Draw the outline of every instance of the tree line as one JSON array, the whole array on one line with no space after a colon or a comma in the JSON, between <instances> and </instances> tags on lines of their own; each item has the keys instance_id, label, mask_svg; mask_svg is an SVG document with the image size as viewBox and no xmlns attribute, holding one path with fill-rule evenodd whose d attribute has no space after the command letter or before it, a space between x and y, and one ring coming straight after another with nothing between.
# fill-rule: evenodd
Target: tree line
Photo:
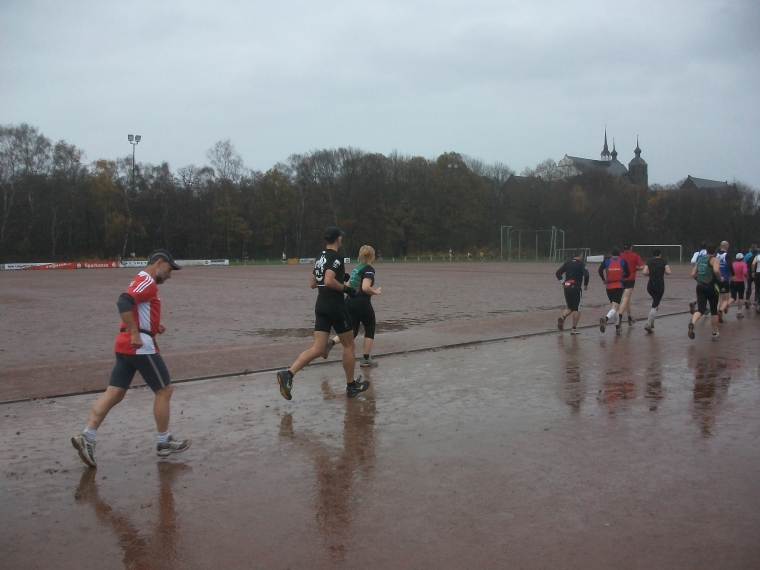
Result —
<instances>
[{"instance_id":1,"label":"tree line","mask_svg":"<svg viewBox=\"0 0 760 570\"><path fill-rule=\"evenodd\" d=\"M186 165L173 172L168 163L133 165L131 156L88 163L84 151L62 140L54 143L34 127L24 124L0 126L0 262L128 257L133 251L140 258L159 246L168 249L178 258L278 258L284 250L289 257L313 257L323 246L323 228L335 224L346 232L345 246L352 257L362 244L369 244L388 257L474 251L500 251L501 226L530 230L558 227L565 231L567 245L588 247L598 254L624 242L682 244L689 251L705 240L730 240L732 248L745 249L760 240L760 211L757 192L742 182L725 191L679 190L680 184L643 188L601 171L590 171L570 179L551 180L556 164L550 158L518 175L504 163L490 164L451 151L433 159L393 153L387 156L351 148L320 150L295 155L263 172L248 169L230 141L220 141L207 151L208 165Z\"/></svg>"}]
</instances>

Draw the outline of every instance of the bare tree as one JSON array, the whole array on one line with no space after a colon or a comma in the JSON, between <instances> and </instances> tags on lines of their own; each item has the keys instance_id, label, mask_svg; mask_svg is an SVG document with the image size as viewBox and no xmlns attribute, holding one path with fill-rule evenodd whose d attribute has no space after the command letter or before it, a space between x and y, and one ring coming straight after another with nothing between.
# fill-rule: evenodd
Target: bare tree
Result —
<instances>
[{"instance_id":1,"label":"bare tree","mask_svg":"<svg viewBox=\"0 0 760 570\"><path fill-rule=\"evenodd\" d=\"M218 178L232 181L237 184L244 173L244 162L229 139L226 140L217 142L206 154L215 170Z\"/></svg>"}]
</instances>

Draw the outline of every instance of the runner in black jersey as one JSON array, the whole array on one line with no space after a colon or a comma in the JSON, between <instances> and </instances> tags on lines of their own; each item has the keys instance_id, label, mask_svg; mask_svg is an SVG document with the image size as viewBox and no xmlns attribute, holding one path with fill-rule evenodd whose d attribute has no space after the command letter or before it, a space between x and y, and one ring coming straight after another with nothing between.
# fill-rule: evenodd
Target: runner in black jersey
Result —
<instances>
[{"instance_id":1,"label":"runner in black jersey","mask_svg":"<svg viewBox=\"0 0 760 570\"><path fill-rule=\"evenodd\" d=\"M358 258L359 262L350 274L349 287L357 290L356 296L345 300L349 316L354 338L358 335L360 325L364 326L363 356L360 362L360 367L377 367L377 361L373 360L370 355L375 333L376 320L374 310L371 303L372 296L381 295L381 288L374 289L375 271L371 264L375 258L375 251L370 245L364 245L360 249ZM330 340L322 356L326 359L332 347L341 340L337 336Z\"/></svg>"},{"instance_id":2,"label":"runner in black jersey","mask_svg":"<svg viewBox=\"0 0 760 570\"><path fill-rule=\"evenodd\" d=\"M310 286L319 290L315 308L315 326L312 347L301 353L289 369L277 372L277 378L282 396L288 400L292 399L291 393L293 378L295 374L323 353L327 344L331 328L334 328L344 348L343 363L347 384L347 396L352 397L367 389L369 385L369 381L363 381L361 376L354 380L355 361L353 336L344 302L344 293L352 297L356 295L356 290L345 285L343 260L338 253L344 233L334 226L329 226L325 232L326 248L317 259L311 278Z\"/></svg>"},{"instance_id":3,"label":"runner in black jersey","mask_svg":"<svg viewBox=\"0 0 760 570\"><path fill-rule=\"evenodd\" d=\"M580 316L580 304L582 296L582 290L587 290L589 278L589 274L583 261L584 253L582 250L575 250L573 259L567 262L557 270L556 275L557 279L562 283L567 306L558 320L558 328L561 332L564 327L564 322L567 316L573 315L571 335L580 334L577 328ZM563 273L565 276L563 280Z\"/></svg>"},{"instance_id":4,"label":"runner in black jersey","mask_svg":"<svg viewBox=\"0 0 760 570\"><path fill-rule=\"evenodd\" d=\"M649 314L647 323L643 328L649 333L654 333L654 323L660 302L664 294L665 285L664 280L664 275L670 275L671 271L667 261L661 258L661 248L657 247L653 248L654 257L645 264L643 271L643 275L649 277L647 288L647 292L652 298L652 307Z\"/></svg>"}]
</instances>

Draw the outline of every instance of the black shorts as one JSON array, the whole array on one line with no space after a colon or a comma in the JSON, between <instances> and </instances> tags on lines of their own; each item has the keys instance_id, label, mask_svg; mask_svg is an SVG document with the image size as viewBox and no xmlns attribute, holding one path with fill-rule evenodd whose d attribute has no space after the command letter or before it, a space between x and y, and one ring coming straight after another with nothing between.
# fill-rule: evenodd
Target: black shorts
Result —
<instances>
[{"instance_id":1,"label":"black shorts","mask_svg":"<svg viewBox=\"0 0 760 570\"><path fill-rule=\"evenodd\" d=\"M621 283L623 283L623 288L626 289L633 289L635 286L635 280L625 280Z\"/></svg>"},{"instance_id":2,"label":"black shorts","mask_svg":"<svg viewBox=\"0 0 760 570\"><path fill-rule=\"evenodd\" d=\"M697 301L697 311L701 314L705 314L707 308L707 304L709 303L711 315L718 315L719 288L717 283L711 282L713 283L698 283L696 287Z\"/></svg>"},{"instance_id":3,"label":"black shorts","mask_svg":"<svg viewBox=\"0 0 760 570\"><path fill-rule=\"evenodd\" d=\"M729 281L725 280L727 281L719 282L718 283L720 294L727 294L730 292L729 285Z\"/></svg>"},{"instance_id":4,"label":"black shorts","mask_svg":"<svg viewBox=\"0 0 760 570\"><path fill-rule=\"evenodd\" d=\"M139 372L146 384L155 392L160 390L170 384L170 377L166 366L160 354L141 354L135 355L115 353L116 359L108 385L128 390L136 372Z\"/></svg>"},{"instance_id":5,"label":"black shorts","mask_svg":"<svg viewBox=\"0 0 760 570\"><path fill-rule=\"evenodd\" d=\"M613 303L620 304L622 300L622 297L624 289L622 288L615 288L611 289L606 289L607 295L610 302Z\"/></svg>"},{"instance_id":6,"label":"black shorts","mask_svg":"<svg viewBox=\"0 0 760 570\"><path fill-rule=\"evenodd\" d=\"M315 307L315 323L314 332L330 332L331 328L335 330L336 334L340 335L352 330L348 313L344 302L339 303L326 301L322 298L318 297Z\"/></svg>"},{"instance_id":7,"label":"black shorts","mask_svg":"<svg viewBox=\"0 0 760 570\"><path fill-rule=\"evenodd\" d=\"M358 335L360 325L364 325L364 337L370 339L374 339L376 326L375 313L371 302L346 298L346 307L348 311L351 326L352 326L354 337Z\"/></svg>"},{"instance_id":8,"label":"black shorts","mask_svg":"<svg viewBox=\"0 0 760 570\"><path fill-rule=\"evenodd\" d=\"M744 281L731 281L730 284L730 288L731 298L735 300L737 299L744 299L745 287Z\"/></svg>"},{"instance_id":9,"label":"black shorts","mask_svg":"<svg viewBox=\"0 0 760 570\"><path fill-rule=\"evenodd\" d=\"M652 297L652 308L657 308L659 305L664 294L664 287L650 282L647 285L647 290L648 294Z\"/></svg>"},{"instance_id":10,"label":"black shorts","mask_svg":"<svg viewBox=\"0 0 760 570\"><path fill-rule=\"evenodd\" d=\"M580 288L572 287L568 287L564 289L564 292L566 303L568 309L574 312L578 312L580 310L580 306L582 295L582 291Z\"/></svg>"}]
</instances>

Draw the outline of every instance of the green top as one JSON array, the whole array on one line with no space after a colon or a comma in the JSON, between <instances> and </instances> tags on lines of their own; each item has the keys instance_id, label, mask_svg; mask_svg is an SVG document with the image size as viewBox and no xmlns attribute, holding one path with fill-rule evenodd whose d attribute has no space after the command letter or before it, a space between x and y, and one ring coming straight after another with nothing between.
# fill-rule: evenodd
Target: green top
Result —
<instances>
[{"instance_id":1,"label":"green top","mask_svg":"<svg viewBox=\"0 0 760 570\"><path fill-rule=\"evenodd\" d=\"M368 265L364 263L358 263L354 268L351 273L349 283L349 287L356 289L358 289L360 282L360 271Z\"/></svg>"},{"instance_id":2,"label":"green top","mask_svg":"<svg viewBox=\"0 0 760 570\"><path fill-rule=\"evenodd\" d=\"M697 261L697 265L696 280L701 283L711 283L714 278L714 274L712 266L710 265L711 255L700 257Z\"/></svg>"}]
</instances>

